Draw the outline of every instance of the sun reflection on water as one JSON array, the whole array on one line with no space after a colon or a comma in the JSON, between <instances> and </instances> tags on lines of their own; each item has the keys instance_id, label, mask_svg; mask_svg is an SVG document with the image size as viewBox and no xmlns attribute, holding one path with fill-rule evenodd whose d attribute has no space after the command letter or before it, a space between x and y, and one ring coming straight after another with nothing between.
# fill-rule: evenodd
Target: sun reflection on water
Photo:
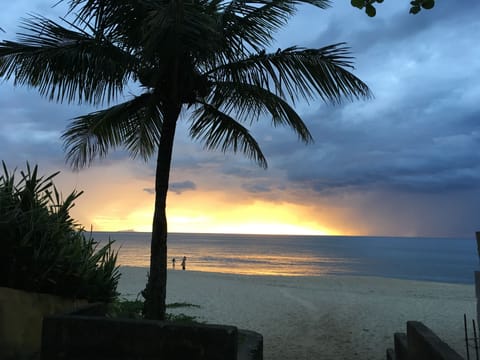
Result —
<instances>
[{"instance_id":1,"label":"sun reflection on water","mask_svg":"<svg viewBox=\"0 0 480 360\"><path fill-rule=\"evenodd\" d=\"M169 256L169 268L173 269L172 258L176 258L175 270L181 270L180 262L183 256L187 256L187 270L222 273L230 273L244 275L264 275L287 276L315 276L336 273L341 273L348 270L340 265L345 261L340 258L322 257L302 254L288 255L247 254L243 255L239 254L231 255L223 253L217 253L212 255L211 251L206 252L195 250L197 251L189 251L179 255ZM119 253L118 262L121 265L126 266L149 267L150 257L148 253L123 248Z\"/></svg>"},{"instance_id":2,"label":"sun reflection on water","mask_svg":"<svg viewBox=\"0 0 480 360\"><path fill-rule=\"evenodd\" d=\"M183 256L187 256L187 270L248 275L305 276L316 276L328 274L339 274L348 272L352 263L352 258L346 259L328 247L318 248L318 239L307 237L285 237L258 235L196 234L170 234L169 238L168 255L168 267L172 270L172 259L176 257L176 270L181 270L181 260ZM115 233L116 246L119 247L118 264L125 266L149 267L150 261L150 235L145 233ZM105 235L99 232L97 238Z\"/></svg>"},{"instance_id":3,"label":"sun reflection on water","mask_svg":"<svg viewBox=\"0 0 480 360\"><path fill-rule=\"evenodd\" d=\"M471 283L471 270L479 260L475 258L474 242L469 239L366 237L296 236L221 234L197 234L171 233L168 242L168 268L172 269L172 257L176 258L176 270L181 271L180 263L183 256L187 256L187 270L253 275L307 276L336 275L346 274L405 278L409 279ZM94 233L95 240L106 241L110 238L115 239L115 247L119 247L118 264L126 266L149 267L150 259L150 233Z\"/></svg>"}]
</instances>

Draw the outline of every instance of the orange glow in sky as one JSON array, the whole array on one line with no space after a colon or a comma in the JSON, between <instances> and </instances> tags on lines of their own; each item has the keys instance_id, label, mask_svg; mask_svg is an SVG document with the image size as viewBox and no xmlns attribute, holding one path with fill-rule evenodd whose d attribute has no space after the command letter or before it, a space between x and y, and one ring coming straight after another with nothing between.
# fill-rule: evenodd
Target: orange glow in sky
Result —
<instances>
[{"instance_id":1,"label":"orange glow in sky","mask_svg":"<svg viewBox=\"0 0 480 360\"><path fill-rule=\"evenodd\" d=\"M169 232L219 233L268 234L329 235L335 235L335 231L307 219L303 220L301 215L307 211L303 207L290 204L275 205L262 202L258 202L248 205L232 206L215 204L209 204L202 200L197 206L185 207L177 206L173 200L167 212ZM97 231L113 231L130 230L146 232L151 231L152 211L149 206L146 208L134 209L122 215L111 211L104 214L93 214L89 221Z\"/></svg>"},{"instance_id":2,"label":"orange glow in sky","mask_svg":"<svg viewBox=\"0 0 480 360\"><path fill-rule=\"evenodd\" d=\"M180 193L169 192L167 202L168 232L215 233L275 234L324 235L335 235L343 233L337 227L328 225L332 217L318 216L318 210L308 205L296 204L283 200L281 193L275 201L268 201L246 192L238 184L231 184L231 191L220 190L218 185L210 183L211 187L204 185L197 189ZM102 168L91 168L75 174L61 174L62 192L67 193L77 186L86 192L77 200L71 216L87 229L91 227L95 231L135 231L150 232L153 216L154 195L144 190L152 187L152 180L133 173L127 174L123 165L109 167L109 177L112 181L103 181Z\"/></svg>"},{"instance_id":3,"label":"orange glow in sky","mask_svg":"<svg viewBox=\"0 0 480 360\"><path fill-rule=\"evenodd\" d=\"M172 209L169 216L170 228L176 232L185 232L189 228L193 228L195 232L230 233L257 234L292 234L315 235L330 235L335 233L335 232L308 219L303 219L303 214L308 210L301 206L285 203L279 204L256 201L250 204L241 204L238 206L228 205L224 205L223 208L208 206L208 215L201 215L201 209L198 210L198 214L190 217L186 216L182 216L182 209Z\"/></svg>"}]
</instances>

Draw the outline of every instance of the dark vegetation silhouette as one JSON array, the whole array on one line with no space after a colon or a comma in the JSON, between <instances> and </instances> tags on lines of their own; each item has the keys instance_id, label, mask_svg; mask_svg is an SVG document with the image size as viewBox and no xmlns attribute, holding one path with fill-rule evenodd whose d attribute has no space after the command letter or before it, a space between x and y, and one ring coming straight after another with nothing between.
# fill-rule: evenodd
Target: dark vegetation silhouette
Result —
<instances>
[{"instance_id":1,"label":"dark vegetation silhouette","mask_svg":"<svg viewBox=\"0 0 480 360\"><path fill-rule=\"evenodd\" d=\"M73 220L69 213L81 192L74 191L63 199L52 181L58 172L46 177L39 175L37 166L31 167L27 164L26 169L17 173L8 171L6 165L2 161L3 171L0 175L0 241L2 248L0 255L0 286L91 301L111 302L118 296L116 290L120 274L116 264L117 254L112 248L113 240L102 247Z\"/></svg>"}]
</instances>

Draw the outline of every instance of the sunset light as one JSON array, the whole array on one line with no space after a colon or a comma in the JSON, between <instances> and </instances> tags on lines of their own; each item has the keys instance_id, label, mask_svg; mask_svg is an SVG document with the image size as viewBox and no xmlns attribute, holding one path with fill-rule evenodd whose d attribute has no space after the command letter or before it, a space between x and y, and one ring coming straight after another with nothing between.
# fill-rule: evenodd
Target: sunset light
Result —
<instances>
[{"instance_id":1,"label":"sunset light","mask_svg":"<svg viewBox=\"0 0 480 360\"><path fill-rule=\"evenodd\" d=\"M173 200L168 212L169 232L215 233L273 234L324 235L336 235L340 233L307 218L308 208L301 206L286 203L281 205L258 202L248 205L215 207L217 205L204 202L193 205L190 209L179 206ZM153 215L153 203L151 209L133 209L129 212L121 214L117 212L116 216L106 215L113 213L99 214L93 209L89 212L92 216L81 221L86 224L91 224L95 231L128 231L151 232L151 219Z\"/></svg>"}]
</instances>

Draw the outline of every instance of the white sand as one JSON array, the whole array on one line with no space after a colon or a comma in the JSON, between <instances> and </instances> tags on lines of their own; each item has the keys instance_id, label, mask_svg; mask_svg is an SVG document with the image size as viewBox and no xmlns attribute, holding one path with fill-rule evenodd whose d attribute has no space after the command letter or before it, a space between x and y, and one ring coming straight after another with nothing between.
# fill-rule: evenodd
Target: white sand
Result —
<instances>
[{"instance_id":1,"label":"white sand","mask_svg":"<svg viewBox=\"0 0 480 360\"><path fill-rule=\"evenodd\" d=\"M242 276L238 275L183 271L178 270L168 272L167 303L186 302L199 305L201 308L182 308L174 311L196 316L201 320L211 323L229 324L261 333L264 337L264 356L265 360L308 359L353 359L376 360L385 359L386 347L393 347L393 333L406 331L406 321L413 320L421 321L433 330L459 353L464 354L463 325L463 314L467 313L467 319L476 318L474 285L463 285L367 277L337 276L305 277ZM147 270L143 268L122 267L123 274L118 290L127 298L135 298L145 284Z\"/></svg>"}]
</instances>

